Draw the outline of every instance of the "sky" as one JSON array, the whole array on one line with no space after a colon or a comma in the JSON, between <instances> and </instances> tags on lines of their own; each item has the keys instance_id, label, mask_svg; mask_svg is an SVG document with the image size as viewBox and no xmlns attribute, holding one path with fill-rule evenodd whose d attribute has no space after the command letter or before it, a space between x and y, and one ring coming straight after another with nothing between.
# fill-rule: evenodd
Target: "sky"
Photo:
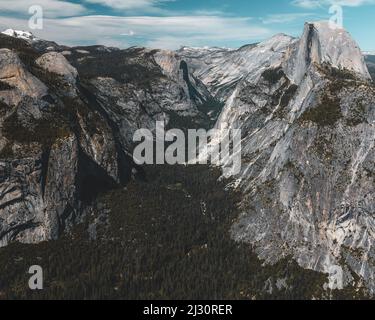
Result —
<instances>
[{"instance_id":1,"label":"sky","mask_svg":"<svg viewBox=\"0 0 375 320\"><path fill-rule=\"evenodd\" d=\"M342 10L343 16L343 25L353 36L363 51L375 51L375 0L203 0L38 0L0 0L0 30L9 28L31 31L35 36L68 45L85 45L100 44L125 48L131 46L143 46L153 48L177 49L183 46L205 47L210 46L237 48L243 45L261 41L281 32L297 37L301 35L305 21L329 20ZM33 5L38 5L42 10L42 24L35 29L37 20L33 16Z\"/></svg>"}]
</instances>

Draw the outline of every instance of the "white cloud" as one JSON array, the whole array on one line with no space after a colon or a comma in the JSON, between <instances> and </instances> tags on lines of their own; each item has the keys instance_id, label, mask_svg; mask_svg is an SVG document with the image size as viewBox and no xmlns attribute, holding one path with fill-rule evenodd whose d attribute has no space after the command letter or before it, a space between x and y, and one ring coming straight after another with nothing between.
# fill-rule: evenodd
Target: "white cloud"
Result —
<instances>
[{"instance_id":1,"label":"white cloud","mask_svg":"<svg viewBox=\"0 0 375 320\"><path fill-rule=\"evenodd\" d=\"M354 7L371 4L375 4L375 0L292 0L292 4L296 6L308 9L311 9L335 4L343 6Z\"/></svg>"},{"instance_id":2,"label":"white cloud","mask_svg":"<svg viewBox=\"0 0 375 320\"><path fill-rule=\"evenodd\" d=\"M28 11L31 6L35 5L39 5L43 8L44 16L47 17L61 17L74 16L78 15L83 14L87 11L85 7L79 4L64 1L54 0L0 0L0 12L5 13L11 13L22 16L24 15L28 15Z\"/></svg>"},{"instance_id":3,"label":"white cloud","mask_svg":"<svg viewBox=\"0 0 375 320\"><path fill-rule=\"evenodd\" d=\"M183 45L192 45L196 46L213 45L220 43L242 42L249 43L263 39L274 34L274 32L263 26L254 25L251 18L243 18L212 16L180 16L162 17L140 16L125 17L105 16L83 16L59 19L44 19L44 30L37 30L36 35L44 39L53 40L59 43L71 45L82 43L100 44L104 43L109 44L112 40L114 45L118 46L120 41L122 47L128 46L131 39L141 44L152 47L175 49ZM11 27L17 29L27 29L26 21L20 19L0 17L0 27L4 28Z\"/></svg>"},{"instance_id":4,"label":"white cloud","mask_svg":"<svg viewBox=\"0 0 375 320\"><path fill-rule=\"evenodd\" d=\"M320 0L293 0L292 3L294 5L302 8L309 9L320 7L322 4Z\"/></svg>"},{"instance_id":5,"label":"white cloud","mask_svg":"<svg viewBox=\"0 0 375 320\"><path fill-rule=\"evenodd\" d=\"M355 7L364 5L375 4L375 0L330 0L329 2L332 4L338 4L344 6Z\"/></svg>"},{"instance_id":6,"label":"white cloud","mask_svg":"<svg viewBox=\"0 0 375 320\"><path fill-rule=\"evenodd\" d=\"M159 5L165 2L174 1L172 0L84 0L85 2L103 5L114 9L123 10L133 10L138 9L147 10L154 9Z\"/></svg>"}]
</instances>

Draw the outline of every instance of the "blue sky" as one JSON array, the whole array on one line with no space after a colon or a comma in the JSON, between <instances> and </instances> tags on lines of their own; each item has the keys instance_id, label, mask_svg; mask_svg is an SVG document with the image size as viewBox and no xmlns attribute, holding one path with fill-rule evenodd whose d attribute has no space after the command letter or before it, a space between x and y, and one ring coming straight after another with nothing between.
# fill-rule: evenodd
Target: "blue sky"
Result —
<instances>
[{"instance_id":1,"label":"blue sky","mask_svg":"<svg viewBox=\"0 0 375 320\"><path fill-rule=\"evenodd\" d=\"M125 47L136 45L158 48L176 49L183 45L194 46L211 46L238 47L248 43L258 42L280 32L296 36L301 35L304 21L326 20L330 19L329 9L333 4L342 6L344 27L352 34L364 51L375 51L375 38L373 34L375 27L375 0L264 0L260 1L238 0L76 0L0 0L0 29L10 28L29 30L28 21L30 17L28 10L31 5L39 4L44 10L43 30L30 30L37 36L64 44L73 45L103 44L112 46Z\"/></svg>"}]
</instances>

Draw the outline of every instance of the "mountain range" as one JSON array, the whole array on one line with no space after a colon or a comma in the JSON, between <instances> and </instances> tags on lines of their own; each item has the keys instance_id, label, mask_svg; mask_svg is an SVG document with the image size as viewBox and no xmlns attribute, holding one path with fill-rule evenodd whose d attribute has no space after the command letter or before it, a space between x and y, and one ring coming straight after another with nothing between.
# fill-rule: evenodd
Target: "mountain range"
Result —
<instances>
[{"instance_id":1,"label":"mountain range","mask_svg":"<svg viewBox=\"0 0 375 320\"><path fill-rule=\"evenodd\" d=\"M332 276L332 270L342 271L345 287L351 286L354 290L365 289L371 296L375 289L375 222L374 218L375 136L375 56L363 54L348 32L339 28L332 29L327 22L307 22L299 39L281 33L261 43L247 45L237 49L184 47L176 51L132 47L124 50L102 46L68 47L34 37L31 33L7 29L0 38L0 246L4 247L16 242L34 244L66 237L90 217L95 219L87 228L94 239L104 211L97 203L103 193L127 187L134 181L149 179L144 168L138 166L132 161L133 133L140 128L155 130L155 122L164 120L169 128L213 128L225 123L242 130L242 171L235 177L217 177L228 181L225 187L239 195L236 205L238 212L226 230L236 243L248 246L265 265L275 266L283 260L294 261L300 268Z\"/></svg>"}]
</instances>

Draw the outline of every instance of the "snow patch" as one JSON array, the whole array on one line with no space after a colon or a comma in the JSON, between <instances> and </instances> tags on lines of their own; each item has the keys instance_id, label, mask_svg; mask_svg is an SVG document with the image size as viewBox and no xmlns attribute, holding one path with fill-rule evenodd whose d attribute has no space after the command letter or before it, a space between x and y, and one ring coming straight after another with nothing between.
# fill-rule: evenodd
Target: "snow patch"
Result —
<instances>
[{"instance_id":1,"label":"snow patch","mask_svg":"<svg viewBox=\"0 0 375 320\"><path fill-rule=\"evenodd\" d=\"M21 31L12 29L8 29L0 33L16 38L21 39L28 41L34 41L38 39L30 32L26 31Z\"/></svg>"}]
</instances>

